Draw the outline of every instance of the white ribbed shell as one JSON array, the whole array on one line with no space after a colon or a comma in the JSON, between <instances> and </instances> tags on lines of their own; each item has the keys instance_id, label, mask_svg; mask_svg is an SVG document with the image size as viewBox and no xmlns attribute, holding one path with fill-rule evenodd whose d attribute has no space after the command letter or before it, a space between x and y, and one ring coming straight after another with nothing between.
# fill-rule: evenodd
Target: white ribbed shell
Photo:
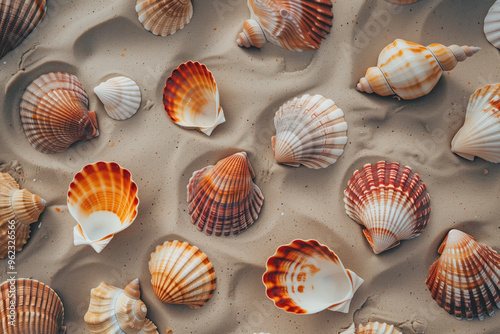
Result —
<instances>
[{"instance_id":1,"label":"white ribbed shell","mask_svg":"<svg viewBox=\"0 0 500 334\"><path fill-rule=\"evenodd\" d=\"M193 14L193 8L191 0L137 0L136 9L139 21L141 22L145 29L151 32L155 35L164 36L170 35L181 29L190 22Z\"/></svg>"},{"instance_id":2,"label":"white ribbed shell","mask_svg":"<svg viewBox=\"0 0 500 334\"><path fill-rule=\"evenodd\" d=\"M484 33L488 41L497 48L500 48L500 0L497 0L492 6L489 10L487 15L484 21Z\"/></svg>"},{"instance_id":3,"label":"white ribbed shell","mask_svg":"<svg viewBox=\"0 0 500 334\"><path fill-rule=\"evenodd\" d=\"M345 331L339 334L402 334L402 332L395 328L394 325L389 325L386 323L370 322L365 325L359 324L357 328L356 328L354 323Z\"/></svg>"},{"instance_id":4,"label":"white ribbed shell","mask_svg":"<svg viewBox=\"0 0 500 334\"><path fill-rule=\"evenodd\" d=\"M124 120L133 116L139 109L141 102L141 94L140 89L136 82L129 78L124 76L119 76L106 80L108 81L103 82L94 88L95 93L104 105L106 111L110 117L116 120Z\"/></svg>"}]
</instances>

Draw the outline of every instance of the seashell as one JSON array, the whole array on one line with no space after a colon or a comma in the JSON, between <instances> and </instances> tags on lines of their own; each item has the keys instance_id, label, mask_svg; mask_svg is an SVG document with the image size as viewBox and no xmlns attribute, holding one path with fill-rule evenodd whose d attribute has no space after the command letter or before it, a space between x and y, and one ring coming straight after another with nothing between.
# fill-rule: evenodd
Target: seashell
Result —
<instances>
[{"instance_id":1,"label":"seashell","mask_svg":"<svg viewBox=\"0 0 500 334\"><path fill-rule=\"evenodd\" d=\"M139 109L141 102L141 94L140 89L136 82L129 78L124 76L119 76L106 80L108 81L103 82L94 88L95 93L104 105L106 111L110 117L116 120L124 120L133 116Z\"/></svg>"},{"instance_id":2,"label":"seashell","mask_svg":"<svg viewBox=\"0 0 500 334\"><path fill-rule=\"evenodd\" d=\"M263 282L266 287L266 295L275 302L276 307L283 309L287 312L299 314L310 314L319 312L325 309L347 313L352 299L356 291L364 281L350 270L345 269L341 261L334 252L324 245L315 240L302 240L298 239L287 245L280 246L274 255L267 260L267 269L263 277Z\"/></svg>"},{"instance_id":3,"label":"seashell","mask_svg":"<svg viewBox=\"0 0 500 334\"><path fill-rule=\"evenodd\" d=\"M189 214L191 215L191 223L196 224L199 231L204 231L210 236L215 228L215 236L223 235L228 236L232 232L236 235L242 232L252 225L257 219L263 203L264 198L260 189L252 180L255 176L253 169L245 152L240 152L219 161L215 166L211 165L195 172L189 180L188 189Z\"/></svg>"},{"instance_id":4,"label":"seashell","mask_svg":"<svg viewBox=\"0 0 500 334\"><path fill-rule=\"evenodd\" d=\"M441 77L444 71L450 71L456 66L458 62L463 61L477 52L481 49L477 47L462 46L452 45L448 47L437 43L426 46L400 39L396 39L393 43L385 47L380 54L378 60L377 67L370 67L366 72L365 77L361 78L356 88L359 92L374 93L384 96L392 95L396 95L405 100L414 99L428 94L434 87Z\"/></svg>"},{"instance_id":5,"label":"seashell","mask_svg":"<svg viewBox=\"0 0 500 334\"><path fill-rule=\"evenodd\" d=\"M165 36L174 34L177 31L181 29L190 22L193 14L193 7L190 0L137 0L136 6L135 8L138 15L138 18L146 30L150 31L155 35Z\"/></svg>"},{"instance_id":6,"label":"seashell","mask_svg":"<svg viewBox=\"0 0 500 334\"><path fill-rule=\"evenodd\" d=\"M99 334L118 334L122 333L133 334L158 334L157 328L150 320L146 318L147 308L143 301L140 298L140 287L138 279L135 279L123 289L118 288L107 284L103 282L97 287L91 290L90 303L89 308L84 317L84 319L88 326L90 333Z\"/></svg>"},{"instance_id":7,"label":"seashell","mask_svg":"<svg viewBox=\"0 0 500 334\"><path fill-rule=\"evenodd\" d=\"M182 127L189 128L195 128L210 136L216 126L225 122L225 118L222 108L219 104L219 93L216 83L212 74L205 65L198 62L189 61L180 65L175 69L167 80L166 85L163 91L163 102L165 110L174 123Z\"/></svg>"},{"instance_id":8,"label":"seashell","mask_svg":"<svg viewBox=\"0 0 500 334\"><path fill-rule=\"evenodd\" d=\"M30 236L30 225L38 220L39 216L43 211L46 205L46 201L25 189L20 190L19 186L15 180L7 173L0 173L0 259L5 257L9 254L15 255L16 252L20 252L23 248ZM10 226L15 226L13 231ZM14 220L14 224L9 224Z\"/></svg>"},{"instance_id":9,"label":"seashell","mask_svg":"<svg viewBox=\"0 0 500 334\"><path fill-rule=\"evenodd\" d=\"M0 31L2 32L0 36L0 59L10 51L14 49L24 41L27 37L44 18L46 11L46 0L13 0L9 1L0 1Z\"/></svg>"},{"instance_id":10,"label":"seashell","mask_svg":"<svg viewBox=\"0 0 500 334\"><path fill-rule=\"evenodd\" d=\"M253 46L260 48L268 41L285 49L294 51L313 50L318 49L322 41L330 31L333 17L332 10L332 2L329 0L249 0L248 3L251 13L251 19L245 21L243 31L238 35L237 44L241 47L248 47Z\"/></svg>"},{"instance_id":11,"label":"seashell","mask_svg":"<svg viewBox=\"0 0 500 334\"><path fill-rule=\"evenodd\" d=\"M430 198L426 190L426 186L418 174L413 172L409 166L402 167L397 163L388 163L381 161L375 165L367 164L361 170L357 170L353 173L353 177L348 181L348 185L344 192L344 200L346 213L354 220L365 227L363 232L375 255L399 245L400 241L414 238L420 235L427 225L430 212Z\"/></svg>"},{"instance_id":12,"label":"seashell","mask_svg":"<svg viewBox=\"0 0 500 334\"><path fill-rule=\"evenodd\" d=\"M86 140L99 136L95 111L88 111L88 97L77 77L68 73L52 72L41 76L34 80L26 89L22 97L20 108L20 113L24 131L31 145L40 152L47 153L63 152L73 143L80 140Z\"/></svg>"},{"instance_id":13,"label":"seashell","mask_svg":"<svg viewBox=\"0 0 500 334\"><path fill-rule=\"evenodd\" d=\"M458 230L451 229L439 248L440 258L431 265L426 283L433 297L440 307L444 308L446 312L453 315L458 319L472 320L475 316L484 321L485 314L492 316L494 312L494 305L500 309L500 255L490 247L478 243L469 235Z\"/></svg>"},{"instance_id":14,"label":"seashell","mask_svg":"<svg viewBox=\"0 0 500 334\"><path fill-rule=\"evenodd\" d=\"M343 154L343 149L347 141L347 124L344 120L342 110L335 105L334 101L327 99L320 95L305 95L300 98L296 98L284 104L276 113L274 120L277 135L272 137L272 144L275 158L277 162L297 167L301 164L310 168L324 168L336 162L339 156Z\"/></svg>"},{"instance_id":15,"label":"seashell","mask_svg":"<svg viewBox=\"0 0 500 334\"><path fill-rule=\"evenodd\" d=\"M464 125L459 130L454 137L451 144L451 151L469 160L473 160L475 156L477 156L488 161L498 163L500 162L500 83L487 85L477 90L470 98L466 114Z\"/></svg>"},{"instance_id":16,"label":"seashell","mask_svg":"<svg viewBox=\"0 0 500 334\"><path fill-rule=\"evenodd\" d=\"M90 244L96 252L100 253L117 233L125 229L131 225L137 216L139 202L137 185L132 179L131 174L127 169L121 168L116 162L99 162L87 165L79 172L75 176L69 187L67 198L68 210L78 223L74 228L74 245Z\"/></svg>"},{"instance_id":17,"label":"seashell","mask_svg":"<svg viewBox=\"0 0 500 334\"><path fill-rule=\"evenodd\" d=\"M401 5L411 4L416 2L419 0L386 0L389 2L396 4L403 4Z\"/></svg>"},{"instance_id":18,"label":"seashell","mask_svg":"<svg viewBox=\"0 0 500 334\"><path fill-rule=\"evenodd\" d=\"M491 7L488 12L485 18L484 23L484 33L487 39L491 44L497 48L500 48L500 0L497 0Z\"/></svg>"},{"instance_id":19,"label":"seashell","mask_svg":"<svg viewBox=\"0 0 500 334\"><path fill-rule=\"evenodd\" d=\"M357 330L353 323L350 328L339 334L402 334L402 332L395 328L394 325L390 325L386 323L370 322L364 325L359 324Z\"/></svg>"},{"instance_id":20,"label":"seashell","mask_svg":"<svg viewBox=\"0 0 500 334\"><path fill-rule=\"evenodd\" d=\"M22 278L13 280L7 280L0 285L0 333L7 334L64 334L67 328L63 325L64 313L64 308L61 300L55 291L43 283L36 280Z\"/></svg>"},{"instance_id":21,"label":"seashell","mask_svg":"<svg viewBox=\"0 0 500 334\"><path fill-rule=\"evenodd\" d=\"M196 247L186 242L176 241L168 241L156 247L155 251L151 254L149 264L149 270L152 276L152 285L156 296L163 302L173 304L182 304L187 305L193 308L198 308L204 305L211 298L216 287L216 279L215 272L207 256Z\"/></svg>"}]
</instances>

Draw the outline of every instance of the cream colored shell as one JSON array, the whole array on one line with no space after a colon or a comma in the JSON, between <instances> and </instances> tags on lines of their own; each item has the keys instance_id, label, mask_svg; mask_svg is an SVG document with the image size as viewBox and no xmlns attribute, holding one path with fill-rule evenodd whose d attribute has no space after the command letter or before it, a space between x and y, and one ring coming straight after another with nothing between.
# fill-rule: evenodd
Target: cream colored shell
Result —
<instances>
[{"instance_id":1,"label":"cream colored shell","mask_svg":"<svg viewBox=\"0 0 500 334\"><path fill-rule=\"evenodd\" d=\"M484 33L487 39L491 44L497 48L500 48L500 0L497 0L491 7L488 12L485 18L484 23Z\"/></svg>"},{"instance_id":2,"label":"cream colored shell","mask_svg":"<svg viewBox=\"0 0 500 334\"><path fill-rule=\"evenodd\" d=\"M154 35L165 36L174 34L177 31L181 29L190 22L193 14L193 8L191 0L138 0L135 8L138 16L138 18L146 30L151 31Z\"/></svg>"},{"instance_id":3,"label":"cream colored shell","mask_svg":"<svg viewBox=\"0 0 500 334\"><path fill-rule=\"evenodd\" d=\"M386 323L370 322L364 325L361 324L360 323L356 329L354 322L350 328L339 334L402 334L402 332L397 329L394 325L390 325Z\"/></svg>"},{"instance_id":4,"label":"cream colored shell","mask_svg":"<svg viewBox=\"0 0 500 334\"><path fill-rule=\"evenodd\" d=\"M139 87L136 82L129 78L124 76L119 76L111 78L95 87L94 91L103 104L108 115L115 120L124 120L133 116L139 109L141 102L141 92Z\"/></svg>"}]
</instances>

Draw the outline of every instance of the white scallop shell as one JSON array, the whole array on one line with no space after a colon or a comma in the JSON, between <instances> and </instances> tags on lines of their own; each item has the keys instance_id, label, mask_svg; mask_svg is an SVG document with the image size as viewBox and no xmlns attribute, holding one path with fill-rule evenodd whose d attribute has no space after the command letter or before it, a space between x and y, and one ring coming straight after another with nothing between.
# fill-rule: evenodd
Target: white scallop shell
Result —
<instances>
[{"instance_id":1,"label":"white scallop shell","mask_svg":"<svg viewBox=\"0 0 500 334\"><path fill-rule=\"evenodd\" d=\"M136 6L135 8L138 15L138 18L146 30L151 31L154 35L165 36L174 34L177 31L181 29L190 22L193 14L193 7L190 0L137 0Z\"/></svg>"},{"instance_id":2,"label":"white scallop shell","mask_svg":"<svg viewBox=\"0 0 500 334\"><path fill-rule=\"evenodd\" d=\"M124 120L133 116L139 109L141 102L141 94L140 89L136 82L129 78L124 76L119 76L106 80L108 81L103 82L94 88L94 91L103 104L108 115L115 120Z\"/></svg>"},{"instance_id":3,"label":"white scallop shell","mask_svg":"<svg viewBox=\"0 0 500 334\"><path fill-rule=\"evenodd\" d=\"M488 41L497 48L500 48L500 0L497 0L492 6L489 10L487 15L484 21L484 33Z\"/></svg>"}]
</instances>

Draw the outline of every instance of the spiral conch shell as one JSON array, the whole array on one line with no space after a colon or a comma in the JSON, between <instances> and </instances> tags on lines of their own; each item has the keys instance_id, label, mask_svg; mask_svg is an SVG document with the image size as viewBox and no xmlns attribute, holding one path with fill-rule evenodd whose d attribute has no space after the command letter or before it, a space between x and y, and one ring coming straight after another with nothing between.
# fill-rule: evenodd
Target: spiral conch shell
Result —
<instances>
[{"instance_id":1,"label":"spiral conch shell","mask_svg":"<svg viewBox=\"0 0 500 334\"><path fill-rule=\"evenodd\" d=\"M268 41L283 48L294 51L313 50L318 49L322 41L330 31L332 24L333 15L331 10L332 4L330 0L248 0L248 5L251 12L251 19L245 21L243 31L238 35L237 44L241 47L248 47L253 46L260 48Z\"/></svg>"},{"instance_id":2,"label":"spiral conch shell","mask_svg":"<svg viewBox=\"0 0 500 334\"><path fill-rule=\"evenodd\" d=\"M23 248L30 236L30 224L38 221L39 215L43 212L46 202L38 196L33 194L26 189L20 190L19 186L15 180L7 173L0 173L0 259L6 257L9 253L15 255L16 252L20 252Z\"/></svg>"},{"instance_id":3,"label":"spiral conch shell","mask_svg":"<svg viewBox=\"0 0 500 334\"><path fill-rule=\"evenodd\" d=\"M462 46L452 45L448 47L437 43L426 46L400 39L396 39L393 43L385 47L380 54L378 60L377 67L372 67L367 70L365 77L361 78L356 88L359 92L374 93L383 96L396 95L405 100L414 99L428 94L434 87L441 77L444 71L450 71L460 62L473 55L481 49L477 47Z\"/></svg>"},{"instance_id":4,"label":"spiral conch shell","mask_svg":"<svg viewBox=\"0 0 500 334\"><path fill-rule=\"evenodd\" d=\"M20 113L24 131L31 145L40 152L47 153L63 152L73 143L80 140L86 140L99 136L95 111L88 111L88 97L77 77L68 73L52 72L41 76L34 80L26 89L22 97L20 108Z\"/></svg>"},{"instance_id":5,"label":"spiral conch shell","mask_svg":"<svg viewBox=\"0 0 500 334\"><path fill-rule=\"evenodd\" d=\"M0 333L5 334L64 334L67 328L63 325L64 313L64 308L61 300L55 291L48 286L36 280L20 278L15 280L8 280L0 285Z\"/></svg>"},{"instance_id":6,"label":"spiral conch shell","mask_svg":"<svg viewBox=\"0 0 500 334\"><path fill-rule=\"evenodd\" d=\"M195 308L202 307L212 296L216 287L216 279L215 272L211 263L207 256L195 246L193 246L186 242L176 241L167 241L163 244L156 247L155 251L151 255L149 263L149 270L152 276L151 282L156 296L163 302L173 304L183 304Z\"/></svg>"},{"instance_id":7,"label":"spiral conch shell","mask_svg":"<svg viewBox=\"0 0 500 334\"><path fill-rule=\"evenodd\" d=\"M44 18L46 13L46 0L11 0L9 1L0 1L0 58L1 58L22 43L26 38Z\"/></svg>"},{"instance_id":8,"label":"spiral conch shell","mask_svg":"<svg viewBox=\"0 0 500 334\"><path fill-rule=\"evenodd\" d=\"M140 298L140 288L138 279L133 279L124 289L120 289L102 282L99 286L91 290L90 303L88 310L85 315L84 319L88 326L90 333L97 334L119 334L123 333L130 334L158 334L157 328L150 320L146 318L147 308L143 301Z\"/></svg>"},{"instance_id":9,"label":"spiral conch shell","mask_svg":"<svg viewBox=\"0 0 500 334\"><path fill-rule=\"evenodd\" d=\"M206 227L206 234L211 235L215 229L215 236L223 235L228 236L232 231L235 235L244 231L256 221L262 206L264 198L260 189L252 180L255 176L253 169L245 152L239 152L219 161L215 166L211 165L195 172L189 180L188 189L189 214L191 215L191 222L197 225L198 230L203 231Z\"/></svg>"},{"instance_id":10,"label":"spiral conch shell","mask_svg":"<svg viewBox=\"0 0 500 334\"><path fill-rule=\"evenodd\" d=\"M354 294L364 281L354 273L345 268L335 253L326 246L315 240L302 240L298 239L287 245L280 246L274 255L267 260L267 269L263 277L263 282L266 287L266 295L275 302L276 307L281 308L290 313L303 314L310 314L319 312L325 309L347 313Z\"/></svg>"},{"instance_id":11,"label":"spiral conch shell","mask_svg":"<svg viewBox=\"0 0 500 334\"><path fill-rule=\"evenodd\" d=\"M496 163L500 163L500 83L487 85L477 90L470 98L466 114L464 125L459 130L454 137L451 144L451 151L469 160L473 160L475 156L477 156L488 161Z\"/></svg>"},{"instance_id":12,"label":"spiral conch shell","mask_svg":"<svg viewBox=\"0 0 500 334\"><path fill-rule=\"evenodd\" d=\"M146 30L150 31L155 35L164 36L171 35L182 28L190 22L193 14L193 8L191 0L138 0L135 8L138 15L138 18Z\"/></svg>"},{"instance_id":13,"label":"spiral conch shell","mask_svg":"<svg viewBox=\"0 0 500 334\"><path fill-rule=\"evenodd\" d=\"M339 334L402 334L402 332L395 328L394 325L390 325L386 323L370 322L364 325L361 324L360 323L356 329L355 324L352 324L350 328Z\"/></svg>"},{"instance_id":14,"label":"spiral conch shell","mask_svg":"<svg viewBox=\"0 0 500 334\"><path fill-rule=\"evenodd\" d=\"M362 170L356 170L352 178L348 181L348 185L344 192L344 198L346 213L354 220L366 228L362 231L376 255L400 244L400 240L412 239L420 235L428 224L430 211L430 200L425 183L421 180L419 175L413 172L409 166L402 167L397 163L388 163L381 161L374 165L366 164Z\"/></svg>"},{"instance_id":15,"label":"spiral conch shell","mask_svg":"<svg viewBox=\"0 0 500 334\"><path fill-rule=\"evenodd\" d=\"M139 109L141 102L141 94L140 89L136 82L129 78L124 76L116 76L118 77L111 78L95 87L94 91L103 104L108 115L115 120L124 120L133 116Z\"/></svg>"},{"instance_id":16,"label":"spiral conch shell","mask_svg":"<svg viewBox=\"0 0 500 334\"><path fill-rule=\"evenodd\" d=\"M344 119L344 112L334 104L335 102L320 95L305 95L300 98L296 98L284 104L276 113L274 120L277 135L272 137L272 145L275 158L277 162L297 167L301 164L310 168L324 168L336 162L339 156L344 152L343 148L347 142L347 124Z\"/></svg>"},{"instance_id":17,"label":"spiral conch shell","mask_svg":"<svg viewBox=\"0 0 500 334\"><path fill-rule=\"evenodd\" d=\"M99 162L87 165L77 173L69 187L67 196L68 210L78 223L74 228L74 245L90 244L96 252L100 253L117 233L125 229L131 225L137 216L139 202L137 185L132 179L131 174L127 169L121 168L116 162Z\"/></svg>"},{"instance_id":18,"label":"spiral conch shell","mask_svg":"<svg viewBox=\"0 0 500 334\"><path fill-rule=\"evenodd\" d=\"M431 265L426 283L433 297L440 307L444 308L446 312L453 315L458 319L464 319L471 320L476 317L484 321L485 314L492 316L494 312L494 306L500 309L500 255L490 247L481 244L475 241L473 237L461 231L454 229L449 231L445 239L439 248L440 258Z\"/></svg>"},{"instance_id":19,"label":"spiral conch shell","mask_svg":"<svg viewBox=\"0 0 500 334\"><path fill-rule=\"evenodd\" d=\"M488 12L485 18L484 23L484 33L487 39L491 44L497 48L500 48L500 0L497 0L491 7Z\"/></svg>"},{"instance_id":20,"label":"spiral conch shell","mask_svg":"<svg viewBox=\"0 0 500 334\"><path fill-rule=\"evenodd\" d=\"M214 77L203 63L189 61L180 65L175 69L167 80L163 93L163 103L166 112L173 122L182 127L198 129L209 136L218 125L224 123L225 119L223 110L219 103L219 92Z\"/></svg>"}]
</instances>

